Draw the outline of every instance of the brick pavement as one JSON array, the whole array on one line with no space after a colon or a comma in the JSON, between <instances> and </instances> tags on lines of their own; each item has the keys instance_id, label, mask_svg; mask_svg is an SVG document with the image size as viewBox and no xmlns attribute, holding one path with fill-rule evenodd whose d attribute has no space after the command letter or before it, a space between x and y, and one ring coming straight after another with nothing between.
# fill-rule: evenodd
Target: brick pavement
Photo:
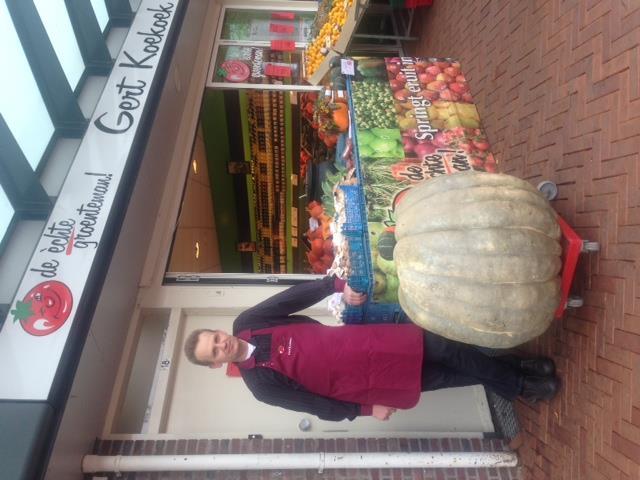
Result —
<instances>
[{"instance_id":1,"label":"brick pavement","mask_svg":"<svg viewBox=\"0 0 640 480\"><path fill-rule=\"evenodd\" d=\"M561 395L551 403L532 407L520 403L517 407L524 433L516 440L526 478L577 479L640 479L640 304L638 259L640 251L640 195L638 166L640 146L640 1L636 0L466 0L437 0L432 8L421 13L417 20L421 40L412 53L428 56L451 56L461 60L501 170L536 183L546 178L557 182L561 193L554 205L583 238L599 241L602 252L582 259L574 288L584 296L585 306L566 315L543 336L525 347L529 351L551 355L556 361L565 386Z\"/></svg>"}]
</instances>

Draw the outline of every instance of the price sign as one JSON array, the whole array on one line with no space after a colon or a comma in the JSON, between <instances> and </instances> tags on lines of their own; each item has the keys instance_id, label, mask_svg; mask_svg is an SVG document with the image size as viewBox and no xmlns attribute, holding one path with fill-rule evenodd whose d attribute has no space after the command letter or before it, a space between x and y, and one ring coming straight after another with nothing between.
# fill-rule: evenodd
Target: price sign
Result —
<instances>
[{"instance_id":1,"label":"price sign","mask_svg":"<svg viewBox=\"0 0 640 480\"><path fill-rule=\"evenodd\" d=\"M355 75L354 65L354 61L351 59L341 59L341 73L345 75Z\"/></svg>"},{"instance_id":2,"label":"price sign","mask_svg":"<svg viewBox=\"0 0 640 480\"><path fill-rule=\"evenodd\" d=\"M293 25L287 25L283 24L271 23L270 26L270 32L272 33L289 34L293 34L295 30L295 29Z\"/></svg>"},{"instance_id":3,"label":"price sign","mask_svg":"<svg viewBox=\"0 0 640 480\"><path fill-rule=\"evenodd\" d=\"M272 40L271 43L271 50L291 52L290 51L295 51L295 42L291 40Z\"/></svg>"},{"instance_id":4,"label":"price sign","mask_svg":"<svg viewBox=\"0 0 640 480\"><path fill-rule=\"evenodd\" d=\"M271 16L272 19L287 20L294 20L296 15L292 12L273 12Z\"/></svg>"},{"instance_id":5,"label":"price sign","mask_svg":"<svg viewBox=\"0 0 640 480\"><path fill-rule=\"evenodd\" d=\"M265 69L265 73L267 76L278 77L291 77L291 68L287 66L276 65L272 64L266 64Z\"/></svg>"}]
</instances>

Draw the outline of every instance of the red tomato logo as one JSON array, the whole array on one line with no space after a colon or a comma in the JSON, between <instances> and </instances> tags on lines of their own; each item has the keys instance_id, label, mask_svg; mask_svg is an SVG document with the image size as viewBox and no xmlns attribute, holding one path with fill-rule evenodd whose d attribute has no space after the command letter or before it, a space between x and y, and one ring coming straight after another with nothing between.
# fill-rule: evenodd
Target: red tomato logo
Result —
<instances>
[{"instance_id":1,"label":"red tomato logo","mask_svg":"<svg viewBox=\"0 0 640 480\"><path fill-rule=\"evenodd\" d=\"M28 333L35 336L45 336L58 330L65 322L69 316L73 305L73 299L71 291L64 283L57 281L46 281L35 286L26 294L23 300L16 303L16 308L10 312L14 315L14 323L19 321L22 328Z\"/></svg>"}]
</instances>

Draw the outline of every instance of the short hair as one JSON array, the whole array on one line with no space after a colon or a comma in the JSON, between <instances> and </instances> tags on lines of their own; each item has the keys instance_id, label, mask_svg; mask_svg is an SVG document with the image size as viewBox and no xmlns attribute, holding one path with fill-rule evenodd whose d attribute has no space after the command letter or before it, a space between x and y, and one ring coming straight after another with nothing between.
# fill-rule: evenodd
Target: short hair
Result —
<instances>
[{"instance_id":1,"label":"short hair","mask_svg":"<svg viewBox=\"0 0 640 480\"><path fill-rule=\"evenodd\" d=\"M214 333L214 330L208 329L204 329L197 329L191 332L187 338L184 345L184 352L188 360L192 363L198 365L205 366L209 366L209 363L201 360L197 359L195 352L198 343L200 338L200 334L208 332Z\"/></svg>"}]
</instances>

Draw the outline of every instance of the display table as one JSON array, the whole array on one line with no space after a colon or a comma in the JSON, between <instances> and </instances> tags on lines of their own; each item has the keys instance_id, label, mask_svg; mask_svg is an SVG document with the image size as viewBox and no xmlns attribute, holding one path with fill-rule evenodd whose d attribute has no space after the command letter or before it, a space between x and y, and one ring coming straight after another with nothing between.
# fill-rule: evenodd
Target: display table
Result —
<instances>
[{"instance_id":1,"label":"display table","mask_svg":"<svg viewBox=\"0 0 640 480\"><path fill-rule=\"evenodd\" d=\"M366 291L370 301L363 307L347 307L343 314L343 320L348 323L367 322L392 322L401 320L398 298L398 279L393 259L395 211L407 191L418 183L440 175L448 175L468 170L495 171L496 163L492 155L467 83L458 62L448 59L398 57L383 59L358 59L355 75L347 78L354 155L358 179L357 192L344 195L349 218L340 220L349 253L347 279L352 287ZM359 216L360 228L354 228L354 211ZM425 204L425 216L430 206Z\"/></svg>"}]
</instances>

